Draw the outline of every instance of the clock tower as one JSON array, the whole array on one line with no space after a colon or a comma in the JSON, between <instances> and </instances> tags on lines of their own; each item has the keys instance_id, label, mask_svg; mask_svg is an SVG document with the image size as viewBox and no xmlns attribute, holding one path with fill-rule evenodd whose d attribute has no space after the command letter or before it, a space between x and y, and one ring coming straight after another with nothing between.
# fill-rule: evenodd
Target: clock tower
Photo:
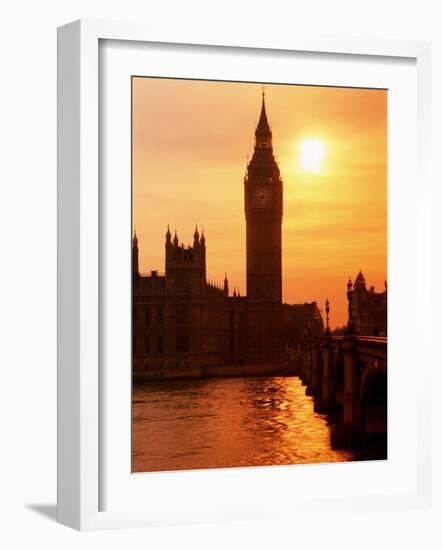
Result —
<instances>
[{"instance_id":1,"label":"clock tower","mask_svg":"<svg viewBox=\"0 0 442 550\"><path fill-rule=\"evenodd\" d=\"M283 205L283 185L278 165L273 154L272 133L267 119L264 93L263 91L261 113L255 133L255 144L253 156L247 167L247 173L244 180L244 189L246 228L247 265L248 341L248 363L257 363L280 362L283 357L283 321L282 298L282 227Z\"/></svg>"}]
</instances>

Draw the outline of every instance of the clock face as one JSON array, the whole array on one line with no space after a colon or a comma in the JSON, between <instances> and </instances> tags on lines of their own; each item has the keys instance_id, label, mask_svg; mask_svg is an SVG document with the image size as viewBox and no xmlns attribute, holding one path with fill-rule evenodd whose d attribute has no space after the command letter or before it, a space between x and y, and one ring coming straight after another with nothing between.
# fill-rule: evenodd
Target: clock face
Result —
<instances>
[{"instance_id":1,"label":"clock face","mask_svg":"<svg viewBox=\"0 0 442 550\"><path fill-rule=\"evenodd\" d=\"M256 187L252 192L251 198L252 200L252 206L258 208L266 208L270 206L272 197L271 190L266 187Z\"/></svg>"}]
</instances>

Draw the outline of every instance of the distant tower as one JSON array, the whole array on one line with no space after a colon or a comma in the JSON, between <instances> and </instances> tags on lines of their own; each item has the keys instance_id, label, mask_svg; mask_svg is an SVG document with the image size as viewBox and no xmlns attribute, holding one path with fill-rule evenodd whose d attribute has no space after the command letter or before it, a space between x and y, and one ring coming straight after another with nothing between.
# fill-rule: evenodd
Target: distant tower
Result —
<instances>
[{"instance_id":1,"label":"distant tower","mask_svg":"<svg viewBox=\"0 0 442 550\"><path fill-rule=\"evenodd\" d=\"M166 318L169 322L166 327L166 345L168 350L173 350L179 354L194 354L192 361L196 366L205 361L202 351L207 345L207 322L202 312L207 302L206 257L205 238L200 235L196 227L193 239L193 245L186 246L180 242L176 231L172 240L169 229L166 234L165 245L165 291L167 298L165 305ZM173 359L179 362L184 361L184 356Z\"/></svg>"},{"instance_id":2,"label":"distant tower","mask_svg":"<svg viewBox=\"0 0 442 550\"><path fill-rule=\"evenodd\" d=\"M282 289L282 228L283 206L283 184L278 166L273 153L272 134L267 118L264 92L263 91L260 117L255 133L255 144L253 156L247 167L247 173L244 180L245 213L246 221L247 279L247 296L249 315L248 336L249 362L277 361L282 358L283 338Z\"/></svg>"},{"instance_id":3,"label":"distant tower","mask_svg":"<svg viewBox=\"0 0 442 550\"><path fill-rule=\"evenodd\" d=\"M138 239L135 231L134 234L132 242L132 269L133 277L138 277L139 275L139 260Z\"/></svg>"},{"instance_id":4,"label":"distant tower","mask_svg":"<svg viewBox=\"0 0 442 550\"><path fill-rule=\"evenodd\" d=\"M227 297L229 293L229 288L227 276L227 273L225 273L224 286L224 292Z\"/></svg>"},{"instance_id":5,"label":"distant tower","mask_svg":"<svg viewBox=\"0 0 442 550\"><path fill-rule=\"evenodd\" d=\"M176 230L172 241L170 231L168 226L165 241L165 268L170 281L173 281L174 288L187 288L191 286L194 288L202 288L206 280L206 256L205 239L204 234L200 237L197 228L195 229L193 246L185 247L183 243L180 245Z\"/></svg>"}]
</instances>

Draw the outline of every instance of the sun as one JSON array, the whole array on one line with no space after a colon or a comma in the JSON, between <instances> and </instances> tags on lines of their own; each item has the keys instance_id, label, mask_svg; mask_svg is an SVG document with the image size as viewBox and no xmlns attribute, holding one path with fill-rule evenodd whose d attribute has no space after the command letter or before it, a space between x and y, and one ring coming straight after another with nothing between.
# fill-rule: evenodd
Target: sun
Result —
<instances>
[{"instance_id":1,"label":"sun","mask_svg":"<svg viewBox=\"0 0 442 550\"><path fill-rule=\"evenodd\" d=\"M300 162L301 166L305 171L310 172L318 172L321 168L322 161L324 156L324 146L322 142L316 139L307 139L302 141L300 145Z\"/></svg>"}]
</instances>

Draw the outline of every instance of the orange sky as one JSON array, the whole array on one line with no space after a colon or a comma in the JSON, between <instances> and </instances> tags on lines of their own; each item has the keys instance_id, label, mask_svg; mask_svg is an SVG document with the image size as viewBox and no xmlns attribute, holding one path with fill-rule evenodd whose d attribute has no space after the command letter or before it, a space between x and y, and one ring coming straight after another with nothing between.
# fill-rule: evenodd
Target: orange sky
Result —
<instances>
[{"instance_id":1,"label":"orange sky","mask_svg":"<svg viewBox=\"0 0 442 550\"><path fill-rule=\"evenodd\" d=\"M283 252L283 302L294 303L316 300L322 308L327 296L331 304L331 326L343 325L347 319L346 283L350 274L353 279L361 268L369 285L383 291L387 268L387 91L266 84L266 108L273 135L273 145L284 183ZM261 107L261 84L254 84L146 78L133 78L133 218L139 241L141 271L164 270L164 237L168 223L186 245L192 243L195 224L204 226L207 248L207 277L221 283L227 270L231 290L235 287L245 294L245 225L243 195L243 179L246 167L246 156L253 153L254 133ZM301 143L308 139L318 140L324 147L323 161L318 172L307 172L300 160Z\"/></svg>"}]
</instances>

